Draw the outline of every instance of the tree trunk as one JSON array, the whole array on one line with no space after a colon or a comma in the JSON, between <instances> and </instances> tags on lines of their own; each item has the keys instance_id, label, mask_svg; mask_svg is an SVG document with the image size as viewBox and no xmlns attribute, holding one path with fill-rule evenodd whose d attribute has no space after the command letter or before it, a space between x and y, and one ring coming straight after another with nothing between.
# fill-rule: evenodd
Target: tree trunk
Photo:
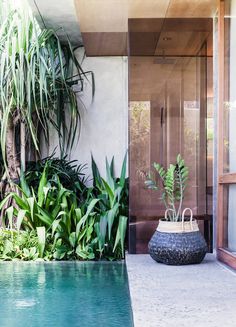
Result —
<instances>
[{"instance_id":1,"label":"tree trunk","mask_svg":"<svg viewBox=\"0 0 236 327\"><path fill-rule=\"evenodd\" d=\"M0 184L0 188L2 196L4 196L10 192L14 192L19 193L18 189L15 185L19 183L20 169L20 162L18 154L17 154L15 138L15 128L12 117L9 117L6 135L6 161L7 169L4 174L4 175ZM3 218L5 214L7 208L12 205L14 206L16 205L13 199L11 197L4 206L1 211L0 216L0 226L4 225L3 224Z\"/></svg>"},{"instance_id":2,"label":"tree trunk","mask_svg":"<svg viewBox=\"0 0 236 327\"><path fill-rule=\"evenodd\" d=\"M12 119L9 119L7 128L6 139L6 157L8 169L9 179L10 184L11 182L18 183L19 181L20 166L20 162L19 157L16 150L15 133L15 127Z\"/></svg>"},{"instance_id":3,"label":"tree trunk","mask_svg":"<svg viewBox=\"0 0 236 327\"><path fill-rule=\"evenodd\" d=\"M9 117L6 135L6 158L7 170L0 184L0 189L3 196L8 193L12 191L16 191L16 186L14 185L19 183L20 167L20 162L19 157L16 150L15 133L15 127L13 123L13 118Z\"/></svg>"},{"instance_id":4,"label":"tree trunk","mask_svg":"<svg viewBox=\"0 0 236 327\"><path fill-rule=\"evenodd\" d=\"M26 167L26 130L25 125L22 121L20 124L20 156L21 168L23 172L25 171Z\"/></svg>"}]
</instances>

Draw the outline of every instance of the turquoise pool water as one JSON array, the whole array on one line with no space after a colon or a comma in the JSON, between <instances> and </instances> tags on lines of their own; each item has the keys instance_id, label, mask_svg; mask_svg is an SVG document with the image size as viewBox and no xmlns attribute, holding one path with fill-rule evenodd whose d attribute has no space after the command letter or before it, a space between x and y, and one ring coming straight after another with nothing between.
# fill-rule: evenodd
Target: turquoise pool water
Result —
<instances>
[{"instance_id":1,"label":"turquoise pool water","mask_svg":"<svg viewBox=\"0 0 236 327\"><path fill-rule=\"evenodd\" d=\"M12 263L0 263L0 327L91 327L129 327L133 326L126 267L124 263L97 263L85 262L21 263L10 262Z\"/></svg>"}]
</instances>

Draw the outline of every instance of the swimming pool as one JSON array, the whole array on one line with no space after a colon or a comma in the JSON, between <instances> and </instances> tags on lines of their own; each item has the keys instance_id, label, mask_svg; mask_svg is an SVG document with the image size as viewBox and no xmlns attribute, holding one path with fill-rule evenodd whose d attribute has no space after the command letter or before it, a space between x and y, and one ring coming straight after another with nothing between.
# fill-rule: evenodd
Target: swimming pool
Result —
<instances>
[{"instance_id":1,"label":"swimming pool","mask_svg":"<svg viewBox=\"0 0 236 327\"><path fill-rule=\"evenodd\" d=\"M76 327L87 327L91 326L96 327L132 327L133 323L126 267L124 263L72 262L33 263L23 262L15 262L5 263L0 263L0 327L67 327L71 326Z\"/></svg>"}]
</instances>

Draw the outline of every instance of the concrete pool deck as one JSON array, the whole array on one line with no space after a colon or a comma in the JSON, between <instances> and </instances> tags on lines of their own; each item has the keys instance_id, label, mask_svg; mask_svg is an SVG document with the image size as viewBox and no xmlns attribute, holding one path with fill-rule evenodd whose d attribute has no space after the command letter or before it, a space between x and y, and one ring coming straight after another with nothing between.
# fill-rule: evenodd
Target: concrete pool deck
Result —
<instances>
[{"instance_id":1,"label":"concrete pool deck","mask_svg":"<svg viewBox=\"0 0 236 327\"><path fill-rule=\"evenodd\" d=\"M208 254L201 265L178 266L168 266L156 263L149 255L127 255L126 260L129 279L129 284L133 311L135 327L236 327L236 273L217 262L214 255Z\"/></svg>"}]
</instances>

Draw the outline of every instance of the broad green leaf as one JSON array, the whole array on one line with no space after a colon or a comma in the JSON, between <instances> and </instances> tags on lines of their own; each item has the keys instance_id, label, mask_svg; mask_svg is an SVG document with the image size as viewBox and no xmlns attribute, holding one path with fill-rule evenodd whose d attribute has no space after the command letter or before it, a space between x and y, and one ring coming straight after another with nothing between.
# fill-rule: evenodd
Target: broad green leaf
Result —
<instances>
[{"instance_id":1,"label":"broad green leaf","mask_svg":"<svg viewBox=\"0 0 236 327\"><path fill-rule=\"evenodd\" d=\"M104 214L104 215L100 217L99 232L99 240L101 248L104 248L106 236L107 230L107 222L108 224L107 218L107 214Z\"/></svg>"},{"instance_id":2,"label":"broad green leaf","mask_svg":"<svg viewBox=\"0 0 236 327\"><path fill-rule=\"evenodd\" d=\"M35 215L40 219L40 220L50 227L51 227L51 226L53 222L53 221L52 217L44 210L42 208L38 207L38 209L39 213Z\"/></svg>"},{"instance_id":3,"label":"broad green leaf","mask_svg":"<svg viewBox=\"0 0 236 327\"><path fill-rule=\"evenodd\" d=\"M21 170L20 179L20 183L22 191L23 191L26 196L27 197L31 197L31 194L30 189L26 181L24 172L22 171Z\"/></svg>"},{"instance_id":4,"label":"broad green leaf","mask_svg":"<svg viewBox=\"0 0 236 327\"><path fill-rule=\"evenodd\" d=\"M11 231L13 228L13 215L14 207L12 206L8 208L7 208L6 212L8 220L10 227Z\"/></svg>"},{"instance_id":5,"label":"broad green leaf","mask_svg":"<svg viewBox=\"0 0 236 327\"><path fill-rule=\"evenodd\" d=\"M127 158L127 152L126 152L122 165L122 167L120 177L120 184L123 188L124 187L126 178L126 174Z\"/></svg>"},{"instance_id":6,"label":"broad green leaf","mask_svg":"<svg viewBox=\"0 0 236 327\"><path fill-rule=\"evenodd\" d=\"M91 156L91 163L92 161L91 167L92 165L93 180L94 186L98 187L100 190L102 183L102 179L99 172L98 168L92 155Z\"/></svg>"},{"instance_id":7,"label":"broad green leaf","mask_svg":"<svg viewBox=\"0 0 236 327\"><path fill-rule=\"evenodd\" d=\"M82 213L80 208L76 208L75 210L76 220L79 221L80 221L81 217L82 217Z\"/></svg>"},{"instance_id":8,"label":"broad green leaf","mask_svg":"<svg viewBox=\"0 0 236 327\"><path fill-rule=\"evenodd\" d=\"M34 221L35 216L36 212L35 207L36 202L35 204L35 199L32 197L28 198L27 197L27 202L29 206L30 210L30 212L31 220Z\"/></svg>"},{"instance_id":9,"label":"broad green leaf","mask_svg":"<svg viewBox=\"0 0 236 327\"><path fill-rule=\"evenodd\" d=\"M26 210L19 209L17 217L16 225L17 223L17 228L18 232L20 230L21 226L26 214Z\"/></svg>"},{"instance_id":10,"label":"broad green leaf","mask_svg":"<svg viewBox=\"0 0 236 327\"><path fill-rule=\"evenodd\" d=\"M114 174L113 169L114 168L109 165L107 157L106 158L106 172L107 184L108 184L110 189L113 191L114 191L114 180L112 175ZM113 159L111 164L112 165L113 163Z\"/></svg>"},{"instance_id":11,"label":"broad green leaf","mask_svg":"<svg viewBox=\"0 0 236 327\"><path fill-rule=\"evenodd\" d=\"M111 235L112 231L113 223L119 207L119 203L116 203L113 208L108 211L107 213L108 229L108 236L109 240L111 239Z\"/></svg>"},{"instance_id":12,"label":"broad green leaf","mask_svg":"<svg viewBox=\"0 0 236 327\"><path fill-rule=\"evenodd\" d=\"M37 232L39 248L39 257L42 258L43 258L44 251L46 243L46 232L45 227L38 227L36 228Z\"/></svg>"},{"instance_id":13,"label":"broad green leaf","mask_svg":"<svg viewBox=\"0 0 236 327\"><path fill-rule=\"evenodd\" d=\"M107 193L109 197L110 205L110 207L112 207L115 195L113 191L104 179L102 179L103 184Z\"/></svg>"},{"instance_id":14,"label":"broad green leaf","mask_svg":"<svg viewBox=\"0 0 236 327\"><path fill-rule=\"evenodd\" d=\"M52 226L52 238L54 236L55 232L58 228L59 224L60 226L61 219L57 219L53 221Z\"/></svg>"},{"instance_id":15,"label":"broad green leaf","mask_svg":"<svg viewBox=\"0 0 236 327\"><path fill-rule=\"evenodd\" d=\"M119 219L119 223L116 236L115 242L114 246L113 251L114 252L116 248L119 243L120 242L122 250L122 254L124 258L124 243L126 232L127 226L127 222L128 218L124 216L120 216Z\"/></svg>"},{"instance_id":16,"label":"broad green leaf","mask_svg":"<svg viewBox=\"0 0 236 327\"><path fill-rule=\"evenodd\" d=\"M76 233L74 232L72 232L69 237L69 239L70 245L74 248L76 246L77 240Z\"/></svg>"},{"instance_id":17,"label":"broad green leaf","mask_svg":"<svg viewBox=\"0 0 236 327\"><path fill-rule=\"evenodd\" d=\"M44 188L46 187L47 183L47 164L46 164L41 177L40 180L39 186L38 189L38 204L41 208L44 202L45 196Z\"/></svg>"}]
</instances>

